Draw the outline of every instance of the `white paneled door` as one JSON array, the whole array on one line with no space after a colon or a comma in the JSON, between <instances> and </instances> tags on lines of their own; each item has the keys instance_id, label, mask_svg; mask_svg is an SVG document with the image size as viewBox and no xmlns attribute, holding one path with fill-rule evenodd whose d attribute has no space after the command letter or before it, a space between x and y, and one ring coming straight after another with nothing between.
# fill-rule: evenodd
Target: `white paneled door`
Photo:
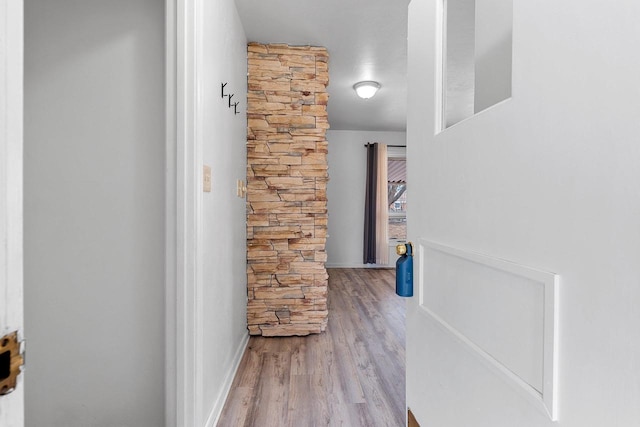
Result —
<instances>
[{"instance_id":1,"label":"white paneled door","mask_svg":"<svg viewBox=\"0 0 640 427\"><path fill-rule=\"evenodd\" d=\"M539 186L539 176L549 167L536 156L546 150L533 143L541 137L523 138L532 128L518 121L551 103L533 89L528 97L511 95L511 87L523 89L525 77L534 80L538 75L517 62L531 53L521 41L520 55L512 55L511 30L514 22L534 22L529 14L503 0L410 0L408 18L407 181L412 184L408 212L408 238L414 242L414 290L406 309L407 405L420 425L450 427L552 427L561 419L559 387L560 298L567 272L559 263L576 239L569 237L566 248L550 254L557 246L554 224L562 224L556 217L558 210L546 206L547 197L568 172L557 166L558 179L549 178L549 185ZM479 41L493 39L493 31L501 28L500 61L487 65L479 55ZM453 103L467 112L469 90L478 103L471 102L470 114L454 124L445 118ZM479 74L490 80L500 74L496 93L474 91L480 87ZM625 426L634 424L573 421L562 426L605 425ZM499 74L479 73L480 67L506 64ZM454 14L461 20L460 36L450 37ZM577 186L557 193L564 197L572 191L591 191ZM536 30L527 35L535 46L541 33ZM489 5L504 9L500 14L485 12ZM488 108L489 99L495 100L510 98ZM477 75L468 80L467 64ZM464 60L448 60L447 52ZM539 132L549 133L542 120ZM549 213L547 222L540 219L542 212ZM461 49L457 42L461 39L468 45ZM576 416L582 421L583 407ZM523 35L522 26L514 34ZM536 22L546 22L541 15ZM580 133L575 142L585 138ZM585 388L582 382L576 393Z\"/></svg>"},{"instance_id":2,"label":"white paneled door","mask_svg":"<svg viewBox=\"0 0 640 427\"><path fill-rule=\"evenodd\" d=\"M0 337L17 330L19 339L23 339L23 272L22 227L23 221L22 206L23 84L23 0L2 0L0 4ZM20 374L15 391L0 397L0 427L22 427L24 423L24 410L23 379ZM6 378L6 366L1 371ZM5 350L1 356L6 356ZM3 363L8 359L3 357Z\"/></svg>"}]
</instances>

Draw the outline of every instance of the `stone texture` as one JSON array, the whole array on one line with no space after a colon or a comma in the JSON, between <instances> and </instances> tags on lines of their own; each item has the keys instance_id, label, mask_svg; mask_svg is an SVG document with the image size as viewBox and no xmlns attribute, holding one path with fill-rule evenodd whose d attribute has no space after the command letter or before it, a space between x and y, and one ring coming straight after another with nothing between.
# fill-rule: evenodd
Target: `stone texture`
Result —
<instances>
[{"instance_id":1,"label":"stone texture","mask_svg":"<svg viewBox=\"0 0 640 427\"><path fill-rule=\"evenodd\" d=\"M327 200L326 193L328 176L326 131L329 127L326 108L329 97L325 87L329 84L328 54L325 48L317 47L250 43L248 47L247 152L247 230L248 329L251 335L277 336L307 335L324 331L327 324L327 288L328 276L326 270Z\"/></svg>"}]
</instances>

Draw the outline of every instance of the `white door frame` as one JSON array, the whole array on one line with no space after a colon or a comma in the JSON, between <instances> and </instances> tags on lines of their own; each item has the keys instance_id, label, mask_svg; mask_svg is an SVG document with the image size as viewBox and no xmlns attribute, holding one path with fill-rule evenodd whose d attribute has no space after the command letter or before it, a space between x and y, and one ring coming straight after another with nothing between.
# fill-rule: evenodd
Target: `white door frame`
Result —
<instances>
[{"instance_id":1,"label":"white door frame","mask_svg":"<svg viewBox=\"0 0 640 427\"><path fill-rule=\"evenodd\" d=\"M202 412L203 332L202 288L202 184L201 175L203 154L199 72L201 68L202 0L166 0L166 110L167 114L166 177L166 363L165 367L166 427L187 427L203 425Z\"/></svg>"},{"instance_id":2,"label":"white door frame","mask_svg":"<svg viewBox=\"0 0 640 427\"><path fill-rule=\"evenodd\" d=\"M0 336L18 330L19 339L23 339L23 29L24 25L23 12L23 0L3 0L0 4ZM24 373L18 376L17 388L11 394L0 397L0 425L10 427L22 427L24 423Z\"/></svg>"},{"instance_id":3,"label":"white door frame","mask_svg":"<svg viewBox=\"0 0 640 427\"><path fill-rule=\"evenodd\" d=\"M199 167L202 163L202 145L200 127L199 88L198 79L201 26L199 21L201 0L166 0L166 289L166 344L165 383L166 427L185 427L202 425L201 415L202 383L202 308L199 302L202 289L201 224L202 193ZM23 212L22 208L23 96L23 37L24 19L23 0L8 0L0 2L0 243L0 292L3 302L0 308L0 333L16 330L23 333L23 257L22 246ZM23 427L24 421L23 374L16 391L0 400L0 425L12 427Z\"/></svg>"}]
</instances>

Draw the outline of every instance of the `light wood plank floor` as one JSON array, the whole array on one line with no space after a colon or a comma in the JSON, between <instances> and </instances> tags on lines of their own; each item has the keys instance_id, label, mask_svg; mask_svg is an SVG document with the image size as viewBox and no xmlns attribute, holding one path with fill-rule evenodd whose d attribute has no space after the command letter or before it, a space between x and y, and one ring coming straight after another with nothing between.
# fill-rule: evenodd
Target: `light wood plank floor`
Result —
<instances>
[{"instance_id":1,"label":"light wood plank floor","mask_svg":"<svg viewBox=\"0 0 640 427\"><path fill-rule=\"evenodd\" d=\"M395 295L395 270L363 269L329 269L329 321L326 333L304 337L269 338L251 337L217 427L279 427L283 426L308 427L331 426L360 427L392 427L405 425L405 338L404 331L405 305L403 300Z\"/></svg>"}]
</instances>

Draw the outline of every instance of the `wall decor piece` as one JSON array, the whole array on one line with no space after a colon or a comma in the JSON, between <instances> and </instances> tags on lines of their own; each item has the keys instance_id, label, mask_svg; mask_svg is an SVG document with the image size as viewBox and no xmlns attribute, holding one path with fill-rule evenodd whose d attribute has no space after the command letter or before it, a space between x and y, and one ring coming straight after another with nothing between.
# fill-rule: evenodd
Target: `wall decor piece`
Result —
<instances>
[{"instance_id":1,"label":"wall decor piece","mask_svg":"<svg viewBox=\"0 0 640 427\"><path fill-rule=\"evenodd\" d=\"M239 101L233 102L232 104L232 99L235 95L232 93L226 93L225 89L228 83L221 83L221 97L224 98L226 97L228 102L228 108L232 108L233 107L235 116L236 115L240 113L240 112L238 108L239 104Z\"/></svg>"},{"instance_id":2,"label":"wall decor piece","mask_svg":"<svg viewBox=\"0 0 640 427\"><path fill-rule=\"evenodd\" d=\"M328 217L326 192L328 176L326 131L329 127L327 118L328 52L322 47L300 47L277 44L266 45L251 43L248 47L248 96L247 187L247 230L248 328L251 335L276 336L306 335L324 331L327 324L327 291L328 277L325 267L327 256L325 250Z\"/></svg>"}]
</instances>

